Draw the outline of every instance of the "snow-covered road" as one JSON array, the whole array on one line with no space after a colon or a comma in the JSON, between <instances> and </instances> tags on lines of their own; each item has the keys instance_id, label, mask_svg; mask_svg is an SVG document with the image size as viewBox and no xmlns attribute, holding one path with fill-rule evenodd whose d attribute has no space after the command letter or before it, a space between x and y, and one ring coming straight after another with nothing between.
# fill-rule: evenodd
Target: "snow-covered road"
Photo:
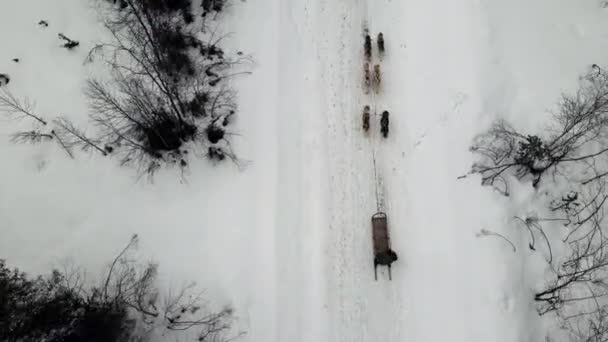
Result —
<instances>
[{"instance_id":1,"label":"snow-covered road","mask_svg":"<svg viewBox=\"0 0 608 342\"><path fill-rule=\"evenodd\" d=\"M472 135L480 130L484 122L481 107L486 99L481 85L488 42L484 40L488 28L482 6L476 1L431 2L315 0L281 2L279 40L279 114L284 140L280 139L279 173L283 175L277 200L279 217L277 228L278 294L276 323L278 340L305 341L439 341L519 341L527 339L530 329L521 325L532 321L514 317L528 316L530 306L514 307L518 301L525 303L527 292L515 293L508 290L512 283L504 280L509 267L494 267L503 263L509 248L483 248L474 234L501 216L500 210L490 204L492 195L485 192L474 182L457 181L456 177L467 170L471 162L468 146ZM385 268L381 268L379 282L374 281L370 221L378 206L388 214L393 245L402 258L393 267L393 281L388 281ZM388 54L382 62L383 84L381 94L365 95L362 88L363 27L368 27L372 36L384 31ZM379 135L379 114L384 110L391 111L391 132L387 140ZM361 129L361 110L366 103L372 106L372 128L367 136Z\"/></svg>"},{"instance_id":2,"label":"snow-covered road","mask_svg":"<svg viewBox=\"0 0 608 342\"><path fill-rule=\"evenodd\" d=\"M481 11L474 1L412 3L389 1L282 1L279 6L278 70L279 76L279 184L276 234L277 288L277 340L304 341L397 341L405 339L416 341L497 339L498 321L505 318L504 310L492 306L509 295L500 293L500 279L469 270L489 270L502 253L476 254L474 231L481 229L479 210L484 202L477 185L457 183L456 176L467 169L471 160L467 150L472 132L477 131L480 97L478 64L483 52L481 38ZM378 282L374 281L370 221L378 206L388 213L393 245L402 258L394 265L392 282L387 280L386 270L381 267ZM366 25L374 38L379 31L385 34L387 53L382 63L383 83L381 94L365 95L362 88L363 29ZM366 135L361 128L361 110L368 103L377 115L384 109L391 111L391 133L386 141L379 135L379 116L373 116L370 133ZM515 340L508 333L499 335L506 341ZM464 191L475 193L462 200Z\"/></svg>"}]
</instances>

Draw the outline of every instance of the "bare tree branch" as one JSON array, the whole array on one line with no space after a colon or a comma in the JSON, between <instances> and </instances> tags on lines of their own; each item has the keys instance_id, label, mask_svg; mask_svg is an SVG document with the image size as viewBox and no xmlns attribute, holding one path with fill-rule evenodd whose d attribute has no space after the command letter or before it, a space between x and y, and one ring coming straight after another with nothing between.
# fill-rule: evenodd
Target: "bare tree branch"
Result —
<instances>
[{"instance_id":1,"label":"bare tree branch","mask_svg":"<svg viewBox=\"0 0 608 342\"><path fill-rule=\"evenodd\" d=\"M2 88L0 91L0 112L3 112L10 117L18 119L27 117L35 120L43 125L47 125L47 122L40 117L33 113L33 108L34 106L28 99L20 100L13 95L9 90Z\"/></svg>"},{"instance_id":2,"label":"bare tree branch","mask_svg":"<svg viewBox=\"0 0 608 342\"><path fill-rule=\"evenodd\" d=\"M522 134L503 121L497 121L489 131L477 137L470 150L479 156L479 161L473 165L472 172L482 174L482 185L493 185L508 172L519 179L531 177L535 188L544 174L551 170L556 174L569 163L585 165L589 162L596 163L598 173L594 178L581 180L584 184L608 174L608 165L603 158L608 149L606 145L608 136L608 75L597 66L583 78L579 89L575 95L564 94L559 105L559 110L554 116L548 135L544 136Z\"/></svg>"}]
</instances>

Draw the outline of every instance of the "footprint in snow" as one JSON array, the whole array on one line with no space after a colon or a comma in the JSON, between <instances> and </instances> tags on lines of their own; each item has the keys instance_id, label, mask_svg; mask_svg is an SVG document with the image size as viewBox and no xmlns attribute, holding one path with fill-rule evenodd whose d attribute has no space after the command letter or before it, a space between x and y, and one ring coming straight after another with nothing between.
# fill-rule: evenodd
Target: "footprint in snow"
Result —
<instances>
[{"instance_id":1,"label":"footprint in snow","mask_svg":"<svg viewBox=\"0 0 608 342\"><path fill-rule=\"evenodd\" d=\"M579 24L572 24L571 27L572 32L580 38L584 38L586 35L586 31L583 25Z\"/></svg>"},{"instance_id":2,"label":"footprint in snow","mask_svg":"<svg viewBox=\"0 0 608 342\"><path fill-rule=\"evenodd\" d=\"M36 161L36 169L40 172L44 170L47 166L48 162L48 160L44 159L40 159Z\"/></svg>"},{"instance_id":3,"label":"footprint in snow","mask_svg":"<svg viewBox=\"0 0 608 342\"><path fill-rule=\"evenodd\" d=\"M423 141L427 134L427 132L425 132L421 134L416 141L413 146L415 148L422 144Z\"/></svg>"},{"instance_id":4,"label":"footprint in snow","mask_svg":"<svg viewBox=\"0 0 608 342\"><path fill-rule=\"evenodd\" d=\"M512 312L514 307L514 300L512 296L506 293L503 293L501 300L502 307L504 311L508 312Z\"/></svg>"}]
</instances>

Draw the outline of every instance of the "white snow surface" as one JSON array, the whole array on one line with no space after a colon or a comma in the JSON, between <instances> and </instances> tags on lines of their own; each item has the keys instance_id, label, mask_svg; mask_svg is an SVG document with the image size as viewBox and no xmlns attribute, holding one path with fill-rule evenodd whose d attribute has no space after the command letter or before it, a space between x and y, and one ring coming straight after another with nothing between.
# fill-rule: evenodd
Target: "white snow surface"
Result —
<instances>
[{"instance_id":1,"label":"white snow surface","mask_svg":"<svg viewBox=\"0 0 608 342\"><path fill-rule=\"evenodd\" d=\"M157 176L153 184L136 180L133 171L117 166L115 161L79 153L73 161L54 145L25 146L8 143L8 135L26 122L3 122L0 126L0 257L28 272L42 273L69 260L97 275L135 232L141 237L140 255L160 262L161 278L168 287L196 280L216 305L233 304L238 316L238 328L248 332L241 340L254 342L381 341L542 341L552 325L536 316L532 300L533 289L543 281L543 265L527 248L526 233L513 223L512 217L528 210L532 192L526 184L509 200L479 185L479 178L456 179L468 171L474 157L467 151L473 137L497 117L505 117L522 129L534 130L542 123L561 92L576 88L577 76L592 64L608 61L608 13L597 0L402 0L249 0L231 5L224 30L234 32L228 46L254 55L253 75L234 80L239 90L236 149L251 164L241 172L230 163L213 167L205 161L194 162L183 180L168 171ZM88 50L105 35L89 2L79 0L0 0L0 72L11 75L10 91L36 101L36 111L49 119L62 114L85 124L87 108L82 89L88 75L102 71L82 64ZM379 95L365 95L362 88L363 26L373 35L384 32L387 52L382 62L383 84ZM370 217L379 209L387 212L393 249L399 254L389 282L385 268L379 268L378 281L374 281ZM361 131L360 114L366 103L377 113L390 110L390 136L384 140L379 133L379 116L373 116L369 135ZM59 48L59 31L82 43L74 52ZM506 235L517 245L517 252L498 237L475 237L482 228ZM35 25L43 18L49 21L48 29Z\"/></svg>"}]
</instances>

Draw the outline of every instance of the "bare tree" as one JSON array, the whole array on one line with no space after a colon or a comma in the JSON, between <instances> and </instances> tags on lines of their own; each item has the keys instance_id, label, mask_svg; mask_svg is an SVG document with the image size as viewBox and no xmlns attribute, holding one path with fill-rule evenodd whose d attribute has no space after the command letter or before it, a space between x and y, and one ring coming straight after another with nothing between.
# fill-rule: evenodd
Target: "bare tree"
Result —
<instances>
[{"instance_id":1,"label":"bare tree","mask_svg":"<svg viewBox=\"0 0 608 342\"><path fill-rule=\"evenodd\" d=\"M231 333L234 320L233 310L227 306L213 312L203 300L202 292L197 290L195 284L185 286L175 293L160 291L156 283L158 265L153 263L142 264L132 255L138 240L136 234L112 261L99 286L88 286L81 270L73 268L53 271L49 276L31 278L16 269L10 270L1 259L0 262L0 341L15 342L25 342L44 341L141 342L179 331L189 331L194 340L204 342L225 342L243 333ZM185 337L181 334L174 337Z\"/></svg>"},{"instance_id":2,"label":"bare tree","mask_svg":"<svg viewBox=\"0 0 608 342\"><path fill-rule=\"evenodd\" d=\"M14 133L11 137L11 141L15 143L40 143L46 141L51 140L55 137L51 134L50 134L35 130L25 131Z\"/></svg>"},{"instance_id":3,"label":"bare tree","mask_svg":"<svg viewBox=\"0 0 608 342\"><path fill-rule=\"evenodd\" d=\"M576 192L571 192L552 202L551 209L557 216L551 221L560 221L565 231L563 242L567 245L566 254L553 262L549 260L551 278L542 289L535 294L534 299L539 305L538 310L540 314L555 313L562 323L578 341L599 341L607 338L606 321L608 286L608 237L605 233L604 208L608 195L605 182L602 180L594 183L594 187L585 187ZM537 230L544 233L540 225L541 220L536 220L532 228L529 227L531 235ZM549 240L544 236L546 241L550 248Z\"/></svg>"},{"instance_id":4,"label":"bare tree","mask_svg":"<svg viewBox=\"0 0 608 342\"><path fill-rule=\"evenodd\" d=\"M11 141L14 143L28 143L37 144L55 139L61 147L65 150L69 157L73 159L74 157L70 149L66 144L65 140L57 134L55 130L49 129L47 121L40 116L34 113L34 109L35 105L28 98L20 99L16 97L7 89L2 89L0 92L0 112L2 112L12 120L30 119L34 121L36 128L29 130L17 132L11 135ZM41 126L47 129L44 131L36 126Z\"/></svg>"},{"instance_id":5,"label":"bare tree","mask_svg":"<svg viewBox=\"0 0 608 342\"><path fill-rule=\"evenodd\" d=\"M99 56L110 69L109 80L90 79L85 94L89 100L91 111L89 115L94 131L78 127L65 117L52 120L52 127L47 132L34 129L15 134L13 141L37 143L55 138L72 158L74 147L118 157L122 165L135 165L142 173L151 175L161 167L177 165L181 170L187 166L189 156L202 156L218 161L230 159L239 167L247 165L236 156L229 139L236 134L228 130L233 116L237 113L236 94L229 81L234 76L250 73L242 67L252 60L238 51L234 56L225 53L220 44L227 35L218 35L214 18L197 18L192 15L192 0L119 0L109 8L99 5L101 17L112 38L107 42L96 45L86 59L89 63ZM29 117L46 126L46 121L34 113L30 102L20 100L5 90L0 96L0 110L15 118ZM204 11L219 12L224 8L225 0L204 3ZM63 35L59 36L68 42L75 42Z\"/></svg>"},{"instance_id":6,"label":"bare tree","mask_svg":"<svg viewBox=\"0 0 608 342\"><path fill-rule=\"evenodd\" d=\"M503 120L497 121L489 131L477 137L471 149L480 158L472 167L471 173L476 173L482 175L482 184L494 186L507 196L508 189L505 175L510 174L519 179L531 177L535 188L543 175L550 171L555 175L563 172L564 168L578 165L586 167L590 164L594 164L598 173L591 178L596 179L608 174L608 166L604 155L608 150L606 138L608 133L608 74L597 65L593 65L592 70L582 79L580 88L575 95L563 94L559 108L547 130L548 134L529 135L519 132Z\"/></svg>"},{"instance_id":7,"label":"bare tree","mask_svg":"<svg viewBox=\"0 0 608 342\"><path fill-rule=\"evenodd\" d=\"M239 55L230 59L218 45L223 37L215 38L214 33L207 35L208 41L199 39L202 23L192 20L182 12L189 8L190 1L152 3L140 0L123 0L119 10L105 19L105 25L113 37L113 41L97 45L90 53L88 61L101 54L112 71L112 81L107 83L92 79L87 86L87 95L90 100L92 112L90 116L99 133L93 140L98 145L111 146L121 157L121 164L138 164L146 173L152 173L164 164L176 164L182 167L187 165L187 150L193 148L202 151L220 151L223 153L206 153L208 157L222 160L217 155L228 156L238 164L238 160L232 151L227 140L226 127L237 110L235 99L235 91L230 88L227 79L246 72L233 71L238 66L250 60L248 56Z\"/></svg>"},{"instance_id":8,"label":"bare tree","mask_svg":"<svg viewBox=\"0 0 608 342\"><path fill-rule=\"evenodd\" d=\"M38 123L43 125L47 125L47 122L41 117L35 114L33 110L34 104L30 100L26 98L22 100L14 96L8 89L2 88L0 91L0 112L2 112L10 118L16 120L25 118L29 118L34 120Z\"/></svg>"},{"instance_id":9,"label":"bare tree","mask_svg":"<svg viewBox=\"0 0 608 342\"><path fill-rule=\"evenodd\" d=\"M105 156L112 152L112 148L109 146L102 148L99 141L86 136L86 133L75 127L71 121L64 117L60 117L52 121L57 128L52 132L62 141L63 146L66 150L70 150L74 147L78 146L83 150L93 149Z\"/></svg>"},{"instance_id":10,"label":"bare tree","mask_svg":"<svg viewBox=\"0 0 608 342\"><path fill-rule=\"evenodd\" d=\"M517 218L530 236L529 248L536 251L539 245L546 246L546 258L551 274L546 284L536 292L534 297L541 315L552 313L556 315L575 341L608 341L608 324L606 320L608 309L608 239L604 214L608 195L606 181L608 166L606 155L608 148L608 74L597 65L593 65L590 72L581 78L580 86L576 94L563 94L550 123L539 133L531 134L520 132L504 120L496 121L488 131L476 137L471 149L478 158L470 173L481 175L483 185L490 185L509 196L508 176L519 180L531 179L533 187L538 187L542 179L561 187L565 186L573 190L559 196L548 205L549 213L546 218L533 217ZM556 229L563 238L561 242L548 238L548 229ZM554 255L553 243L563 243L566 252Z\"/></svg>"},{"instance_id":11,"label":"bare tree","mask_svg":"<svg viewBox=\"0 0 608 342\"><path fill-rule=\"evenodd\" d=\"M135 234L127 246L118 254L111 264L100 291L98 291L103 297L105 302L119 303L129 308L139 315L143 324L148 327L147 331L160 328L172 331L197 330L197 341L206 342L212 342L227 341L234 320L232 307L225 307L215 312L210 312L203 300L202 292L196 290L196 284L192 283L180 289L175 293L161 294L155 284L158 268L158 264L150 263L142 267L131 257L130 253L136 246L138 238Z\"/></svg>"}]
</instances>

